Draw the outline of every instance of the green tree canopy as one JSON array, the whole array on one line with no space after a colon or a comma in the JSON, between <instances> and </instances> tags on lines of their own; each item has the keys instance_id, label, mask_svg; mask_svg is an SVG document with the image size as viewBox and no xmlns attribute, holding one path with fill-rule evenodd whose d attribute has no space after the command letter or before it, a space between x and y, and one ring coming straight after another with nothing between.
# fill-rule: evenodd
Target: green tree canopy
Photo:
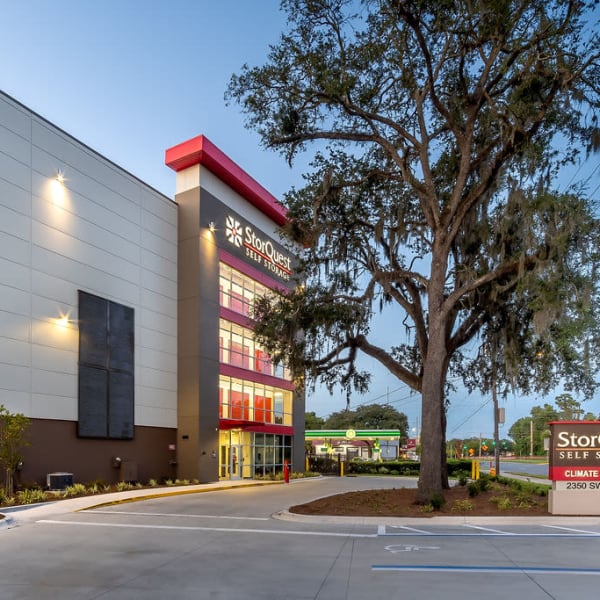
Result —
<instances>
[{"instance_id":1,"label":"green tree canopy","mask_svg":"<svg viewBox=\"0 0 600 600\"><path fill-rule=\"evenodd\" d=\"M557 418L560 420L578 420L584 412L579 401L575 400L570 394L565 393L555 397L555 403L559 411Z\"/></svg>"},{"instance_id":2,"label":"green tree canopy","mask_svg":"<svg viewBox=\"0 0 600 600\"><path fill-rule=\"evenodd\" d=\"M285 233L299 250L299 285L295 293L258 303L256 335L276 359L285 360L297 376L365 391L370 376L355 366L359 353L369 355L422 396L420 501L427 502L447 486L445 443L448 374L460 375L468 386L485 390L493 383L531 391L550 390L561 378L590 395L600 355L597 313L598 223L581 187L558 193L556 176L564 166L577 165L587 151L599 147L600 43L597 28L589 26L594 1L566 0L282 0L289 24L262 67L246 67L231 81L228 97L239 102L267 146L280 150L291 163L300 152L311 150L313 158L303 189L293 190L285 197L289 220ZM373 337L370 326L373 313L391 311L385 322L398 340L388 348Z\"/></svg>"},{"instance_id":3,"label":"green tree canopy","mask_svg":"<svg viewBox=\"0 0 600 600\"><path fill-rule=\"evenodd\" d=\"M399 429L401 432L401 438L406 438L408 433L408 419L405 414L388 405L374 404L368 404L360 406L354 410L346 410L332 413L325 421L325 426L330 429Z\"/></svg>"},{"instance_id":4,"label":"green tree canopy","mask_svg":"<svg viewBox=\"0 0 600 600\"><path fill-rule=\"evenodd\" d=\"M29 419L21 413L12 413L2 405L0 405L0 466L4 468L5 474L5 489L8 497L13 496L13 479L14 471L17 469L22 458L21 452L23 447L29 443L25 438L27 430L29 426Z\"/></svg>"},{"instance_id":5,"label":"green tree canopy","mask_svg":"<svg viewBox=\"0 0 600 600\"><path fill-rule=\"evenodd\" d=\"M316 415L314 411L310 412L305 412L305 429L310 430L315 430L323 428L325 424L325 419Z\"/></svg>"},{"instance_id":6,"label":"green tree canopy","mask_svg":"<svg viewBox=\"0 0 600 600\"><path fill-rule=\"evenodd\" d=\"M545 403L543 407L535 406L531 409L531 416L518 419L511 427L508 433L515 443L515 453L519 455L542 455L545 453L544 444L544 437L549 428L548 423L559 419L559 413L552 405Z\"/></svg>"}]
</instances>

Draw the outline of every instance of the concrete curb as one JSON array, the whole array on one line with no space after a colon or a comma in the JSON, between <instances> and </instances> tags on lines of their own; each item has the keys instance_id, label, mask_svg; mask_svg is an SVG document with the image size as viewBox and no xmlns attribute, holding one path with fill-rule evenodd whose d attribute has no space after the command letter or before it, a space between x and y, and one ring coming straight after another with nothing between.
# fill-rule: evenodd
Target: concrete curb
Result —
<instances>
[{"instance_id":1,"label":"concrete curb","mask_svg":"<svg viewBox=\"0 0 600 600\"><path fill-rule=\"evenodd\" d=\"M272 514L273 518L287 521L311 523L345 524L362 525L384 525L402 527L433 525L474 525L479 526L499 524L506 525L542 525L565 526L600 525L600 517L594 516L566 516L554 515L532 517L526 516L494 516L486 517L462 515L458 516L404 517L375 517L307 515L292 513L287 510Z\"/></svg>"},{"instance_id":2,"label":"concrete curb","mask_svg":"<svg viewBox=\"0 0 600 600\"><path fill-rule=\"evenodd\" d=\"M16 526L17 525L15 521L12 517L0 513L0 530L5 529L9 529Z\"/></svg>"}]
</instances>

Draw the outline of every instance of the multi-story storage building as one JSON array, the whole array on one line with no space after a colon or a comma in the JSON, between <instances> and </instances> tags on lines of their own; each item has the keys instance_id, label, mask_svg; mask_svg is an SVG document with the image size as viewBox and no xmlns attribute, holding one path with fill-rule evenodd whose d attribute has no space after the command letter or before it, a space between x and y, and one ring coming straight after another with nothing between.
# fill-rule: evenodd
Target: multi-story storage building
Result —
<instances>
[{"instance_id":1,"label":"multi-story storage building","mask_svg":"<svg viewBox=\"0 0 600 600\"><path fill-rule=\"evenodd\" d=\"M20 475L21 482L45 482L47 473L72 472L76 481L165 478L184 478L211 481L278 471L286 458L294 469L303 470L304 398L294 390L286 373L274 366L253 339L250 312L253 297L275 286L291 286L291 259L278 240L277 229L286 215L271 195L202 135L167 151L167 165L175 170L177 193L173 201L5 94L0 95L0 405L29 417L28 441Z\"/></svg>"},{"instance_id":2,"label":"multi-story storage building","mask_svg":"<svg viewBox=\"0 0 600 600\"><path fill-rule=\"evenodd\" d=\"M178 272L178 473L187 478L198 472L201 479L222 478L252 477L281 470L285 459L299 471L304 459L304 399L295 393L288 372L272 363L264 350L253 340L251 316L253 301L273 288L289 288L293 283L291 254L276 240L278 227L285 223L285 212L276 199L202 135L166 151L166 164L177 172L175 200L178 206L179 267Z\"/></svg>"}]
</instances>

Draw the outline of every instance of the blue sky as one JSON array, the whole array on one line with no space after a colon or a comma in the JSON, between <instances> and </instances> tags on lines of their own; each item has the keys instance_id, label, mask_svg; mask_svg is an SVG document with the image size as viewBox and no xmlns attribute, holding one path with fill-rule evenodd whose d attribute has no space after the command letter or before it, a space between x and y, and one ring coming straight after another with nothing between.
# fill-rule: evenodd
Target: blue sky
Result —
<instances>
[{"instance_id":1,"label":"blue sky","mask_svg":"<svg viewBox=\"0 0 600 600\"><path fill-rule=\"evenodd\" d=\"M279 10L279 0L42 0L4 0L0 22L0 89L170 197L174 194L175 174L163 164L165 149L202 133L278 198L291 187L301 185L302 163L290 168L280 156L261 147L258 135L244 128L244 120L237 105L225 106L224 94L230 78L245 62L255 66L264 63L269 45L276 42L286 20ZM454 394L448 418L448 437L491 436L493 426L491 401L477 395ZM363 365L375 374L369 394L351 399L353 407L368 401L388 402L408 415L411 428L417 428L420 416L420 398L373 362L365 361ZM555 397L510 398L504 403L507 425L499 431L502 437L514 421L529 414L531 406L554 401ZM320 391L307 397L307 409L323 416L345 408L345 395ZM600 414L600 400L585 404L584 409ZM600 173L595 171L591 189L600 183ZM589 169L599 165L597 157Z\"/></svg>"}]
</instances>

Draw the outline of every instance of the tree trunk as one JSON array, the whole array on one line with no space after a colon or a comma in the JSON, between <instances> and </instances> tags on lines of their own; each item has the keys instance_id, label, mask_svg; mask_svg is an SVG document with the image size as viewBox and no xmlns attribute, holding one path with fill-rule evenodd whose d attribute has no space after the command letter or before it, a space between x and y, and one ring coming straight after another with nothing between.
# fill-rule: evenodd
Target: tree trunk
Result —
<instances>
[{"instance_id":1,"label":"tree trunk","mask_svg":"<svg viewBox=\"0 0 600 600\"><path fill-rule=\"evenodd\" d=\"M445 347L443 343L436 348L430 337L430 351L424 366L422 390L421 464L418 488L417 501L424 504L430 503L435 496L443 496L443 490L448 487L446 460L445 435L445 425L446 421L444 401L444 384L446 359L445 354Z\"/></svg>"},{"instance_id":2,"label":"tree trunk","mask_svg":"<svg viewBox=\"0 0 600 600\"><path fill-rule=\"evenodd\" d=\"M12 498L14 494L13 469L7 468L5 474L5 488L7 498Z\"/></svg>"},{"instance_id":3,"label":"tree trunk","mask_svg":"<svg viewBox=\"0 0 600 600\"><path fill-rule=\"evenodd\" d=\"M423 365L422 391L421 463L417 499L419 503L427 504L436 498L443 498L443 490L448 488L446 459L445 436L446 419L445 408L445 382L448 364L448 358L446 346L446 322L442 309L445 274L444 261L434 258L430 277L428 314L429 318L429 334L427 350Z\"/></svg>"}]
</instances>

